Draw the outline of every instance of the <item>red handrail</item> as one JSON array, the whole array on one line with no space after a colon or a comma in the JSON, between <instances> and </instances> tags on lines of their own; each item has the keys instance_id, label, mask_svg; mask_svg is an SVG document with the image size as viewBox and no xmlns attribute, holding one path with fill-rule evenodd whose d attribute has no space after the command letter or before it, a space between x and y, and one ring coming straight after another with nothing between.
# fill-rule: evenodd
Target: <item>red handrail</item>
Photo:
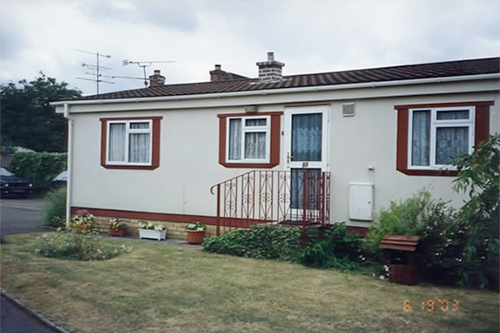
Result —
<instances>
[{"instance_id":1,"label":"red handrail","mask_svg":"<svg viewBox=\"0 0 500 333\"><path fill-rule=\"evenodd\" d=\"M302 226L303 232L303 245L305 241L305 230L307 226L312 225L324 226L329 223L330 211L330 173L320 171L316 169L301 169L297 171L253 170L219 183L212 186L210 190L213 195L217 194L217 235L221 234L221 227L228 229L249 227L254 224L265 223Z\"/></svg>"}]
</instances>

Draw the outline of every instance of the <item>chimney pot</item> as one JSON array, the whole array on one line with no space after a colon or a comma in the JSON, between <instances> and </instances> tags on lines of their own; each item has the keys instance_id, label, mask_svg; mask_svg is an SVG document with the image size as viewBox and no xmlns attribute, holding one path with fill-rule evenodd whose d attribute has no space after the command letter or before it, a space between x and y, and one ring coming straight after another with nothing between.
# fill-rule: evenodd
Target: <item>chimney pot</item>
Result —
<instances>
[{"instance_id":1,"label":"chimney pot","mask_svg":"<svg viewBox=\"0 0 500 333\"><path fill-rule=\"evenodd\" d=\"M215 66L215 70L221 70L221 65L220 64L216 64Z\"/></svg>"},{"instance_id":2,"label":"chimney pot","mask_svg":"<svg viewBox=\"0 0 500 333\"><path fill-rule=\"evenodd\" d=\"M268 59L268 61L273 61L274 59L274 52L269 52L267 53Z\"/></svg>"}]
</instances>

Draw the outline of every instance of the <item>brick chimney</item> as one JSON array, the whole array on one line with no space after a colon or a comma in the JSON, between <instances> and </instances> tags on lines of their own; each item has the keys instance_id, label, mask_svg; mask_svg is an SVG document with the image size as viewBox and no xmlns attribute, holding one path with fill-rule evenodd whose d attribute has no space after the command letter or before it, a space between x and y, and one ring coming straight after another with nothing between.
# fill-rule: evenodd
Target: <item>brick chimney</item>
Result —
<instances>
[{"instance_id":1,"label":"brick chimney","mask_svg":"<svg viewBox=\"0 0 500 333\"><path fill-rule=\"evenodd\" d=\"M165 84L166 78L160 74L160 70L154 70L154 74L150 76L149 75L150 87L160 86L162 86Z\"/></svg>"},{"instance_id":2,"label":"brick chimney","mask_svg":"<svg viewBox=\"0 0 500 333\"><path fill-rule=\"evenodd\" d=\"M221 66L220 64L216 64L214 70L210 71L210 81L213 82L217 82L226 80L226 76L227 74L225 71L221 70Z\"/></svg>"},{"instance_id":3,"label":"brick chimney","mask_svg":"<svg viewBox=\"0 0 500 333\"><path fill-rule=\"evenodd\" d=\"M267 52L267 61L257 62L256 64L259 68L259 80L264 81L276 82L282 80L282 68L285 64L274 60L274 52Z\"/></svg>"},{"instance_id":4,"label":"brick chimney","mask_svg":"<svg viewBox=\"0 0 500 333\"><path fill-rule=\"evenodd\" d=\"M209 72L210 74L210 81L212 82L231 81L235 80L248 79L247 77L237 74L229 72L227 72L221 69L221 65L219 64L215 64L215 69Z\"/></svg>"}]
</instances>

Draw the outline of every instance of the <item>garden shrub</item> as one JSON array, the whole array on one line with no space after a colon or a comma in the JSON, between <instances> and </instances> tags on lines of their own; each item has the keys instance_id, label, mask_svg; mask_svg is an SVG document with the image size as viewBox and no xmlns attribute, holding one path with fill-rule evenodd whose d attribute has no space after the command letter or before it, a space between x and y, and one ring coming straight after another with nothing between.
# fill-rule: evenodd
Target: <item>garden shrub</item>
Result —
<instances>
[{"instance_id":1,"label":"garden shrub","mask_svg":"<svg viewBox=\"0 0 500 333\"><path fill-rule=\"evenodd\" d=\"M367 247L372 256L378 256L382 252L379 248L380 243L384 235L389 234L416 235L420 234L423 227L426 216L433 203L430 192L426 190L421 190L416 195L401 201L391 201L389 208L381 210L379 214L378 223L372 225L366 235Z\"/></svg>"},{"instance_id":2,"label":"garden shrub","mask_svg":"<svg viewBox=\"0 0 500 333\"><path fill-rule=\"evenodd\" d=\"M319 268L334 268L348 271L356 269L359 261L363 259L362 253L363 241L356 232L348 232L345 223L339 223L332 226L331 230L326 231L324 237L320 241L321 231L316 228L308 228L306 236L306 248L303 252L301 238L302 232L301 228L260 225L255 225L248 229L239 229L229 232L217 237L212 237L204 240L203 247L206 251L262 259L273 259L298 262L308 266Z\"/></svg>"},{"instance_id":3,"label":"garden shrub","mask_svg":"<svg viewBox=\"0 0 500 333\"><path fill-rule=\"evenodd\" d=\"M63 227L65 223L66 211L66 194L67 192L65 186L49 193L46 198L46 203L44 207L44 225L49 226L56 227Z\"/></svg>"},{"instance_id":4,"label":"garden shrub","mask_svg":"<svg viewBox=\"0 0 500 333\"><path fill-rule=\"evenodd\" d=\"M466 231L459 222L456 210L452 207L448 207L444 201L438 200L432 204L426 214L421 232L417 255L420 275L426 281L442 284L456 285L458 282L459 271L462 264L460 258L465 238L467 237Z\"/></svg>"},{"instance_id":5,"label":"garden shrub","mask_svg":"<svg viewBox=\"0 0 500 333\"><path fill-rule=\"evenodd\" d=\"M95 234L90 233L80 234L69 232L61 232L52 234L44 234L37 239L38 243L35 252L40 255L48 257L88 261L93 260L104 260L113 258L125 252L130 252L131 248L124 246L119 247L102 244L102 238Z\"/></svg>"},{"instance_id":6,"label":"garden shrub","mask_svg":"<svg viewBox=\"0 0 500 333\"><path fill-rule=\"evenodd\" d=\"M456 158L454 162L459 172L458 176L454 181L454 189L459 192L468 193L469 199L461 208L459 212L459 222L466 234L460 259L463 264L460 269L460 277L459 284L465 286L493 287L498 289L500 271L499 266L500 259L499 255L500 247L499 233L500 205L500 134L489 136L488 140L482 142L475 148L473 153L462 155Z\"/></svg>"},{"instance_id":7,"label":"garden shrub","mask_svg":"<svg viewBox=\"0 0 500 333\"><path fill-rule=\"evenodd\" d=\"M301 229L297 228L276 226L260 225L254 225L248 229L239 229L227 232L217 237L212 237L204 240L203 245L204 249L210 252L255 258L260 259L269 259L288 260L293 261L297 259L301 251Z\"/></svg>"},{"instance_id":8,"label":"garden shrub","mask_svg":"<svg viewBox=\"0 0 500 333\"><path fill-rule=\"evenodd\" d=\"M18 152L13 155L10 167L13 172L20 177L24 178L31 181L36 189L46 191L50 186L52 179L66 169L67 157L66 153L31 152Z\"/></svg>"},{"instance_id":9,"label":"garden shrub","mask_svg":"<svg viewBox=\"0 0 500 333\"><path fill-rule=\"evenodd\" d=\"M453 182L454 191L467 193L469 197L462 207L457 210L448 206L441 200L431 200L429 192L421 191L416 196L398 203L392 203L389 209L380 213L380 223L370 229L367 238L371 253L376 253L381 239L386 234L415 234L420 236L420 240L417 255L421 277L430 282L471 287L499 289L500 242L499 238L500 174L500 133L479 144L472 154L459 155L452 163L457 166L458 176Z\"/></svg>"},{"instance_id":10,"label":"garden shrub","mask_svg":"<svg viewBox=\"0 0 500 333\"><path fill-rule=\"evenodd\" d=\"M350 271L355 270L359 267L359 263L363 262L365 258L363 247L363 241L358 233L347 231L347 227L345 223L334 223L326 233L325 238L309 246L301 253L300 262L307 266L318 268L327 269L332 268L344 271Z\"/></svg>"},{"instance_id":11,"label":"garden shrub","mask_svg":"<svg viewBox=\"0 0 500 333\"><path fill-rule=\"evenodd\" d=\"M59 232L54 234L44 234L38 238L38 245L35 252L43 256L87 261L90 260L103 260L115 257L125 252L130 252L132 249L122 245L121 249L113 246L103 244L102 239L99 234L100 230L96 226L94 222L94 216L85 210L80 210L72 219L70 223L63 228L58 229Z\"/></svg>"}]
</instances>

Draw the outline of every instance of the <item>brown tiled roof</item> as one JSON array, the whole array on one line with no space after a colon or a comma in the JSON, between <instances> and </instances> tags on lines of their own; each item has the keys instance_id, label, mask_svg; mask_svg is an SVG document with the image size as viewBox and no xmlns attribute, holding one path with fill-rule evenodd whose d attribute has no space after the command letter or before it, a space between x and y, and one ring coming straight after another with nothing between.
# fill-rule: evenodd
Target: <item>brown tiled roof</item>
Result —
<instances>
[{"instance_id":1,"label":"brown tiled roof","mask_svg":"<svg viewBox=\"0 0 500 333\"><path fill-rule=\"evenodd\" d=\"M422 79L499 73L500 57L455 61L375 68L300 75L284 76L281 82L262 82L257 79L245 79L228 81L179 84L170 84L161 86L114 92L77 98L77 100L90 100L138 98L191 95L235 92L308 87L390 81Z\"/></svg>"}]
</instances>

